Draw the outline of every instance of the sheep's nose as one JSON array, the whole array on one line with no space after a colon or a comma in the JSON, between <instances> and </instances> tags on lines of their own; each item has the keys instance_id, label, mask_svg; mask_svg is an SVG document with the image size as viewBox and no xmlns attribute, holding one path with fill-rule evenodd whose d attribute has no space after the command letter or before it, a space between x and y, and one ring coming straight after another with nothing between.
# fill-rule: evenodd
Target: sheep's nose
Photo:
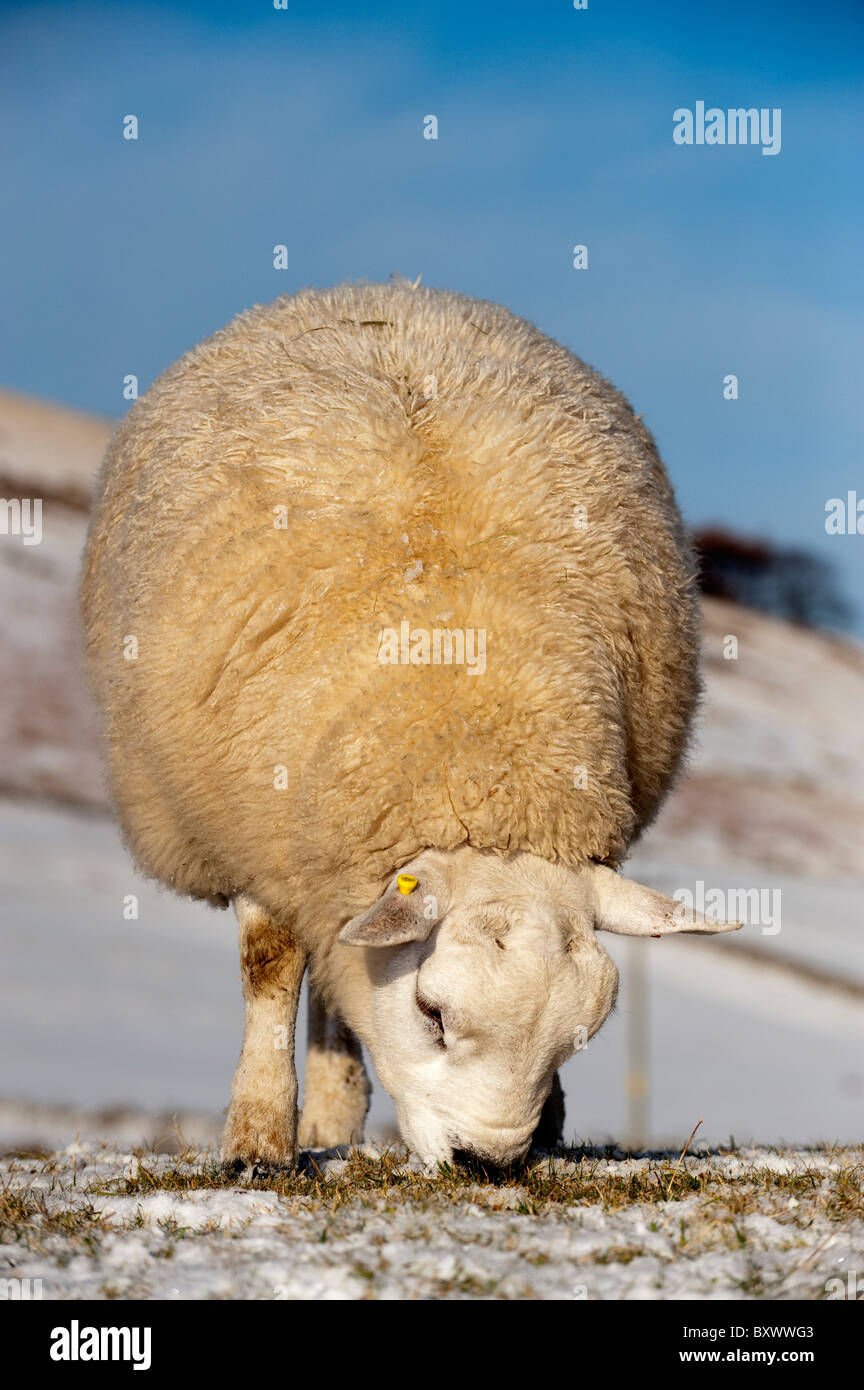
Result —
<instances>
[{"instance_id":1,"label":"sheep's nose","mask_svg":"<svg viewBox=\"0 0 864 1390\"><path fill-rule=\"evenodd\" d=\"M454 1149L452 1157L455 1164L464 1171L478 1175L482 1175L493 1180L499 1179L505 1175L506 1169L497 1161L475 1150L464 1149Z\"/></svg>"}]
</instances>

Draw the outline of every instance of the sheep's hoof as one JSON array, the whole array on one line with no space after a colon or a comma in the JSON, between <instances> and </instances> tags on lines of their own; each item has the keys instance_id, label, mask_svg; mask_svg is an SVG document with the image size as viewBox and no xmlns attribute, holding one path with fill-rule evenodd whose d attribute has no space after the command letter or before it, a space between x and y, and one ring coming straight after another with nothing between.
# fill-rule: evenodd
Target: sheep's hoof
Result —
<instances>
[{"instance_id":1,"label":"sheep's hoof","mask_svg":"<svg viewBox=\"0 0 864 1390\"><path fill-rule=\"evenodd\" d=\"M222 1160L221 1169L223 1175L233 1181L242 1180L246 1183L292 1177L296 1172L296 1163L276 1162L238 1157Z\"/></svg>"},{"instance_id":2,"label":"sheep's hoof","mask_svg":"<svg viewBox=\"0 0 864 1390\"><path fill-rule=\"evenodd\" d=\"M258 1100L233 1099L231 1105L221 1147L223 1170L227 1173L251 1172L258 1177L278 1172L293 1172L296 1167L297 1152L296 1141L296 1110L263 1104Z\"/></svg>"}]
</instances>

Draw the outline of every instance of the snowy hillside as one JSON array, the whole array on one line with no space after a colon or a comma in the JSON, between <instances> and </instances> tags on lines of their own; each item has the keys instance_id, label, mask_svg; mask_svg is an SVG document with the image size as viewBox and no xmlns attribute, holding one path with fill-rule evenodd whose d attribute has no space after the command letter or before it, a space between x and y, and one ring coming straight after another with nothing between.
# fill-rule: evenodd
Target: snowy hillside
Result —
<instances>
[{"instance_id":1,"label":"snowy hillside","mask_svg":"<svg viewBox=\"0 0 864 1390\"><path fill-rule=\"evenodd\" d=\"M111 431L106 422L0 390L0 497L42 500L42 539L38 545L25 545L17 535L0 535L0 649L3 666L3 686L0 698L0 792L90 804L104 803L96 743L96 724L83 683L76 599L77 579L93 480Z\"/></svg>"}]
</instances>

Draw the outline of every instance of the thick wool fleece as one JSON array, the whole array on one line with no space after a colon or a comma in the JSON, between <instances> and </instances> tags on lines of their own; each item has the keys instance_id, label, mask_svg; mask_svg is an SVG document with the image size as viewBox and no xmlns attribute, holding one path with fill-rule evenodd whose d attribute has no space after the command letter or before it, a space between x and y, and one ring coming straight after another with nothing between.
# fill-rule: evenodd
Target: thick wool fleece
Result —
<instances>
[{"instance_id":1,"label":"thick wool fleece","mask_svg":"<svg viewBox=\"0 0 864 1390\"><path fill-rule=\"evenodd\" d=\"M90 677L105 719L111 788L124 833L141 867L179 892L211 898L245 892L302 935L327 934L375 899L388 875L427 846L524 850L572 865L590 858L616 863L656 810L681 759L697 692L697 624L691 558L667 478L650 434L611 385L571 353L498 305L402 283L307 291L243 314L168 370L138 403L115 435L102 470L85 560L83 599ZM382 631L485 629L486 671L471 675L466 664L382 664Z\"/></svg>"}]
</instances>

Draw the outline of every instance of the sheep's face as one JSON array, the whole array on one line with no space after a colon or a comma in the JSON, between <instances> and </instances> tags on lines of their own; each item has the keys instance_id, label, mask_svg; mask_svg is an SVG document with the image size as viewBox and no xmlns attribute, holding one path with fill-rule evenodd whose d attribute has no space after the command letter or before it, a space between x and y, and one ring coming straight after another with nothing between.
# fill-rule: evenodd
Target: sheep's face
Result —
<instances>
[{"instance_id":1,"label":"sheep's face","mask_svg":"<svg viewBox=\"0 0 864 1390\"><path fill-rule=\"evenodd\" d=\"M422 1158L441 1161L468 1154L502 1166L525 1157L556 1070L598 1030L614 1005L618 981L616 968L597 939L596 928L649 936L674 931L717 931L729 926L685 917L675 902L593 863L571 870L524 853L508 857L466 849L448 852L428 851L406 866L373 907L343 927L339 940L364 951L372 991L365 1041L381 1080L395 1100L402 1137Z\"/></svg>"}]
</instances>

